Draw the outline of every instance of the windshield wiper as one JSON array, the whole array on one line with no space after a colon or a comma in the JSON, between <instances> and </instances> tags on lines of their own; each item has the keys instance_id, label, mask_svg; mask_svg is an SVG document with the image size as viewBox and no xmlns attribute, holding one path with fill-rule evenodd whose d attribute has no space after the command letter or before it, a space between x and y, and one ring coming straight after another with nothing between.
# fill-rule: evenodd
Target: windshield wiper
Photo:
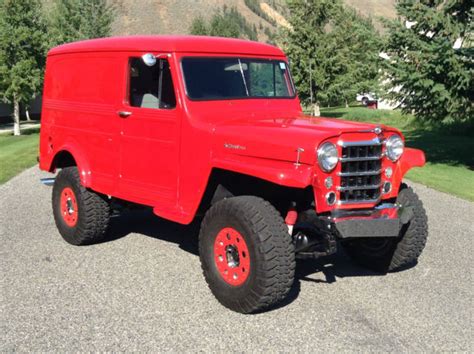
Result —
<instances>
[{"instance_id":1,"label":"windshield wiper","mask_svg":"<svg viewBox=\"0 0 474 354\"><path fill-rule=\"evenodd\" d=\"M240 58L238 60L241 74L244 84L247 97L249 96L249 93L247 85L244 74L242 64Z\"/></svg>"}]
</instances>

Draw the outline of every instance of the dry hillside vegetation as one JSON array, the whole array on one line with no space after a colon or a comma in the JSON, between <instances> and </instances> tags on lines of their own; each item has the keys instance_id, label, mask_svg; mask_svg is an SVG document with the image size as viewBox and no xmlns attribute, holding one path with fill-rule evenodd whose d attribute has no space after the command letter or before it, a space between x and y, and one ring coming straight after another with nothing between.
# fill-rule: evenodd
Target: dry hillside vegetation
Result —
<instances>
[{"instance_id":1,"label":"dry hillside vegetation","mask_svg":"<svg viewBox=\"0 0 474 354\"><path fill-rule=\"evenodd\" d=\"M273 26L251 11L245 4L243 0L140 0L136 1L126 0L116 0L115 2L118 14L117 19L113 25L113 35L120 35L145 34L187 34L190 26L194 18L200 16L207 20L213 15L216 10L222 9L224 5L230 7L234 7L253 25L254 23L258 29L262 23L263 28L268 27L274 30Z\"/></svg>"},{"instance_id":2,"label":"dry hillside vegetation","mask_svg":"<svg viewBox=\"0 0 474 354\"><path fill-rule=\"evenodd\" d=\"M382 23L379 18L380 17L391 19L396 18L396 11L395 6L396 0L344 0L345 4L355 9L359 14L372 17L374 20L374 25L377 30L383 31L383 27Z\"/></svg>"},{"instance_id":3,"label":"dry hillside vegetation","mask_svg":"<svg viewBox=\"0 0 474 354\"><path fill-rule=\"evenodd\" d=\"M269 5L267 3L263 2L260 5L260 7L265 14L275 21L278 25L286 28L290 28L291 26L289 22L279 13Z\"/></svg>"},{"instance_id":4,"label":"dry hillside vegetation","mask_svg":"<svg viewBox=\"0 0 474 354\"><path fill-rule=\"evenodd\" d=\"M247 20L250 24L256 26L261 40L267 38L263 33L265 28L276 31L273 25L250 10L245 4L244 0L110 0L115 6L117 10L117 18L113 25L113 35L156 34L187 34L190 26L194 18L200 16L207 20L213 15L216 10L222 9L224 5L236 8ZM370 16L375 19L380 16L390 18L394 18L396 14L394 6L396 0L343 0L346 4L354 8L361 14ZM285 17L287 13L284 0L260 1L260 6L263 12L281 26L287 26L288 22ZM375 21L377 29L383 28L379 21ZM269 5L273 3L276 8Z\"/></svg>"}]
</instances>

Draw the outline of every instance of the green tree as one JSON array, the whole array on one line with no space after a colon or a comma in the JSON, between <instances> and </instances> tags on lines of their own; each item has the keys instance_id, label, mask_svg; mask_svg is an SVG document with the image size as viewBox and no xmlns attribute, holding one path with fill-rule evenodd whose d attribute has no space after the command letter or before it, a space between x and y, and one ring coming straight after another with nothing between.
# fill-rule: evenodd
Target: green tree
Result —
<instances>
[{"instance_id":1,"label":"green tree","mask_svg":"<svg viewBox=\"0 0 474 354\"><path fill-rule=\"evenodd\" d=\"M379 54L382 42L372 23L371 19L364 18L360 16L353 10L349 8L343 8L335 14L332 24L331 29L326 32L326 44L328 47L327 52L334 53L327 59L330 64L328 68L330 75L333 79L329 84L325 93L326 101L336 104L346 103L346 106L354 99L358 93L377 91L379 80Z\"/></svg>"},{"instance_id":2,"label":"green tree","mask_svg":"<svg viewBox=\"0 0 474 354\"><path fill-rule=\"evenodd\" d=\"M472 22L473 12L472 1L463 0L446 0L414 1L400 0L396 6L399 18L387 24L388 38L385 50L388 58L382 63L390 91L388 97L401 103L402 110L406 112L414 112L419 119L429 122L444 125L456 123L467 123L472 125L474 120L473 107L474 90L473 85L474 69L473 26Z\"/></svg>"},{"instance_id":3,"label":"green tree","mask_svg":"<svg viewBox=\"0 0 474 354\"><path fill-rule=\"evenodd\" d=\"M51 17L51 28L53 45L56 45L69 42L86 39L106 37L111 35L111 26L114 18L115 10L113 6L108 4L106 0L56 0Z\"/></svg>"},{"instance_id":4,"label":"green tree","mask_svg":"<svg viewBox=\"0 0 474 354\"><path fill-rule=\"evenodd\" d=\"M380 45L380 38L369 19L365 19L357 15L355 11L344 8L340 0L290 0L289 4L291 29L283 29L282 42L290 59L295 81L300 97L305 103L332 104L349 103L359 91L375 90L378 80L378 73L377 64Z\"/></svg>"},{"instance_id":5,"label":"green tree","mask_svg":"<svg viewBox=\"0 0 474 354\"><path fill-rule=\"evenodd\" d=\"M283 46L291 62L292 72L295 84L298 90L299 95L303 102L309 102L325 100L324 93L327 88L328 84L332 79L328 75L327 71L328 67L327 60L335 53L328 53L325 41L325 30L334 14L339 9L341 5L339 1L325 0L290 0L287 5L291 14L289 20L292 28L288 29L283 28L281 37ZM314 97L317 92L318 98Z\"/></svg>"},{"instance_id":6,"label":"green tree","mask_svg":"<svg viewBox=\"0 0 474 354\"><path fill-rule=\"evenodd\" d=\"M204 35L225 37L238 38L244 38L252 40L257 40L257 28L248 23L244 16L234 7L229 8L224 6L222 10L218 10L213 15L208 23L201 17L197 17L192 23L189 30L191 34L198 35Z\"/></svg>"},{"instance_id":7,"label":"green tree","mask_svg":"<svg viewBox=\"0 0 474 354\"><path fill-rule=\"evenodd\" d=\"M194 35L209 35L209 30L205 21L202 17L197 17L192 21L190 29L190 33Z\"/></svg>"},{"instance_id":8,"label":"green tree","mask_svg":"<svg viewBox=\"0 0 474 354\"><path fill-rule=\"evenodd\" d=\"M1 0L0 5L0 58L0 94L2 100L13 105L14 135L20 135L20 104L29 102L40 90L42 83L42 73L45 63L46 41L47 43L46 26L42 19L41 4L39 0Z\"/></svg>"}]
</instances>

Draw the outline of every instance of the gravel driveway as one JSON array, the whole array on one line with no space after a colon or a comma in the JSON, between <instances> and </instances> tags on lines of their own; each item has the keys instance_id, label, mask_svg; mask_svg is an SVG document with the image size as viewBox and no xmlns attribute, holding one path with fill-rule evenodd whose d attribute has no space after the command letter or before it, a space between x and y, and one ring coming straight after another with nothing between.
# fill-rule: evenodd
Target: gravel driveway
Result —
<instances>
[{"instance_id":1,"label":"gravel driveway","mask_svg":"<svg viewBox=\"0 0 474 354\"><path fill-rule=\"evenodd\" d=\"M51 188L41 185L38 180L44 175L35 166L0 187L0 216L1 318L0 351L199 351L253 351L257 350L300 351L468 351L473 352L473 268L474 204L415 184L428 212L430 232L428 244L417 266L403 272L380 276L353 265L341 254L318 261L298 262L297 279L287 302L282 306L269 312L247 316L234 313L220 306L210 293L201 274L196 242L198 227L182 226L165 221L145 212L134 212L112 220L116 239L94 246L76 247L64 243L55 227L50 207Z\"/></svg>"}]
</instances>

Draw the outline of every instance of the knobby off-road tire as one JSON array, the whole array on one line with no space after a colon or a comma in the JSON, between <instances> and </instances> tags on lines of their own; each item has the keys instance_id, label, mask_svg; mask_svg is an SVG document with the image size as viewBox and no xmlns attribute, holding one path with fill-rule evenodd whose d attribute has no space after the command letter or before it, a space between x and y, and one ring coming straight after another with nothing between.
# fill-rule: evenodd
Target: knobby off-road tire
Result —
<instances>
[{"instance_id":1,"label":"knobby off-road tire","mask_svg":"<svg viewBox=\"0 0 474 354\"><path fill-rule=\"evenodd\" d=\"M281 301L287 296L294 280L295 266L295 253L293 244L287 228L281 216L272 205L263 199L251 196L240 196L219 201L208 210L202 222L199 238L199 252L204 276L210 289L219 302L227 308L242 313L250 313L267 309ZM233 258L226 255L234 253Z\"/></svg>"},{"instance_id":2,"label":"knobby off-road tire","mask_svg":"<svg viewBox=\"0 0 474 354\"><path fill-rule=\"evenodd\" d=\"M83 187L80 181L79 173L77 167L69 167L61 170L56 178L53 188L52 199L53 213L57 227L64 240L73 245L83 245L95 243L101 240L104 236L109 223L110 215L110 208L109 203L104 196L98 194Z\"/></svg>"},{"instance_id":3,"label":"knobby off-road tire","mask_svg":"<svg viewBox=\"0 0 474 354\"><path fill-rule=\"evenodd\" d=\"M352 240L343 244L346 251L354 260L370 269L382 272L403 270L416 263L424 248L427 240L428 232L428 222L425 210L421 201L413 190L405 184L402 184L397 199L397 203L405 207L413 207L413 217L408 224L403 225L398 238L384 238L368 240Z\"/></svg>"}]
</instances>

